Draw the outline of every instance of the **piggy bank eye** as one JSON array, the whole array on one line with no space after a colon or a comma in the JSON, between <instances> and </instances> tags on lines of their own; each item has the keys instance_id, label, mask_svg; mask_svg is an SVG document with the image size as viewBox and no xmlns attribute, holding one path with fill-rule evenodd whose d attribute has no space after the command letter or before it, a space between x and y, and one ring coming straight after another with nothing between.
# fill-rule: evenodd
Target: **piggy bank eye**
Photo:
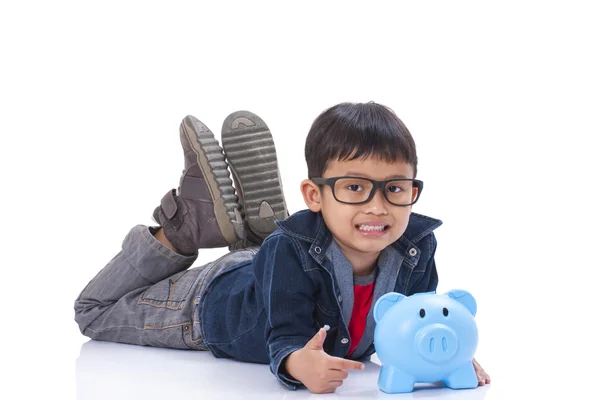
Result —
<instances>
[{"instance_id":1,"label":"piggy bank eye","mask_svg":"<svg viewBox=\"0 0 600 400\"><path fill-rule=\"evenodd\" d=\"M420 309L420 310L419 314L421 318L424 318L426 314L424 309Z\"/></svg>"},{"instance_id":2,"label":"piggy bank eye","mask_svg":"<svg viewBox=\"0 0 600 400\"><path fill-rule=\"evenodd\" d=\"M443 310L443 314L444 316L448 316L448 312L449 313L447 308L444 307Z\"/></svg>"}]
</instances>

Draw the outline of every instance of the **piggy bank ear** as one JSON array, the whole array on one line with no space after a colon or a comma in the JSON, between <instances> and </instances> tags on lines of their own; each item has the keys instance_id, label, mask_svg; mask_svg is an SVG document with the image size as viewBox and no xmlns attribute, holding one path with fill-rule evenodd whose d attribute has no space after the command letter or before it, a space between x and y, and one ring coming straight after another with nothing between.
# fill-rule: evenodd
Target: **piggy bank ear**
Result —
<instances>
[{"instance_id":1,"label":"piggy bank ear","mask_svg":"<svg viewBox=\"0 0 600 400\"><path fill-rule=\"evenodd\" d=\"M378 323L386 312L394 305L398 303L407 296L395 292L391 292L386 294L379 298L374 307L374 313L373 311L374 318L376 323Z\"/></svg>"},{"instance_id":2,"label":"piggy bank ear","mask_svg":"<svg viewBox=\"0 0 600 400\"><path fill-rule=\"evenodd\" d=\"M464 290L452 290L448 292L447 291L446 295L461 303L470 311L473 316L475 316L477 311L477 305L475 300L473 296L468 292Z\"/></svg>"}]
</instances>

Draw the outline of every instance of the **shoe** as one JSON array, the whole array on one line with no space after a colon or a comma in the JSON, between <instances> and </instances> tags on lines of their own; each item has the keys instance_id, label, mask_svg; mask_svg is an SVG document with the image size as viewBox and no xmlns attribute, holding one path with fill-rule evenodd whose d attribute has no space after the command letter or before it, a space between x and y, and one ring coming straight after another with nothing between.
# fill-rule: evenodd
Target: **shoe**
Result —
<instances>
[{"instance_id":1,"label":"shoe","mask_svg":"<svg viewBox=\"0 0 600 400\"><path fill-rule=\"evenodd\" d=\"M247 111L238 111L229 115L223 123L221 139L225 156L231 170L236 191L242 208L247 236L251 242L259 244L271 233L276 230L275 220L283 220L289 216L286 205L277 160L274 142L269 129L264 121L256 115Z\"/></svg>"},{"instance_id":2,"label":"shoe","mask_svg":"<svg viewBox=\"0 0 600 400\"><path fill-rule=\"evenodd\" d=\"M245 238L246 234L238 200L234 190L223 151L210 129L195 117L189 115L184 118L180 126L180 138L184 153L185 163L177 192L173 189L162 198L160 206L155 209L153 216L156 222L162 226L166 237L181 254L195 254L198 248L224 247L236 243Z\"/></svg>"}]
</instances>

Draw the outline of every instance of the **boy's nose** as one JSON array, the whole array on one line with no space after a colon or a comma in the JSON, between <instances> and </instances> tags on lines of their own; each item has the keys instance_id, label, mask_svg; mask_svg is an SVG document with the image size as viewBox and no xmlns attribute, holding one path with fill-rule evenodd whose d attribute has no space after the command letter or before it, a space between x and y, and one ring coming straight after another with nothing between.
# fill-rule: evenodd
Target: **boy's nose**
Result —
<instances>
[{"instance_id":1,"label":"boy's nose","mask_svg":"<svg viewBox=\"0 0 600 400\"><path fill-rule=\"evenodd\" d=\"M387 201L384 196L383 192L379 189L376 189L373 198L369 202L365 204L366 208L366 212L378 214L387 214Z\"/></svg>"}]
</instances>

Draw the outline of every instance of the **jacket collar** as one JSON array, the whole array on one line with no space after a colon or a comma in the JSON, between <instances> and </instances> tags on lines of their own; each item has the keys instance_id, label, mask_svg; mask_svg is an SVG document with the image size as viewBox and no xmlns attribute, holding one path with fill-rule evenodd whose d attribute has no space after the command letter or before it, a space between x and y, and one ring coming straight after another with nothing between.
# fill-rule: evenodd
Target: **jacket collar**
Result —
<instances>
[{"instance_id":1,"label":"jacket collar","mask_svg":"<svg viewBox=\"0 0 600 400\"><path fill-rule=\"evenodd\" d=\"M288 235L300 240L311 243L309 253L319 264L323 265L323 260L326 256L325 251L331 242L332 236L323 219L321 213L315 213L309 210L303 210L294 214L283 221L276 221L276 224Z\"/></svg>"},{"instance_id":2,"label":"jacket collar","mask_svg":"<svg viewBox=\"0 0 600 400\"><path fill-rule=\"evenodd\" d=\"M299 240L312 243L308 252L321 264L325 255L325 251L332 239L332 236L324 221L321 213L315 213L309 210L302 210L294 214L283 221L276 221L276 223L283 232ZM398 251L407 256L407 261L414 266L417 264L421 252L415 244L442 224L441 220L433 218L413 212L411 213L408 225L404 233L393 245ZM412 249L416 250L411 252Z\"/></svg>"}]
</instances>

